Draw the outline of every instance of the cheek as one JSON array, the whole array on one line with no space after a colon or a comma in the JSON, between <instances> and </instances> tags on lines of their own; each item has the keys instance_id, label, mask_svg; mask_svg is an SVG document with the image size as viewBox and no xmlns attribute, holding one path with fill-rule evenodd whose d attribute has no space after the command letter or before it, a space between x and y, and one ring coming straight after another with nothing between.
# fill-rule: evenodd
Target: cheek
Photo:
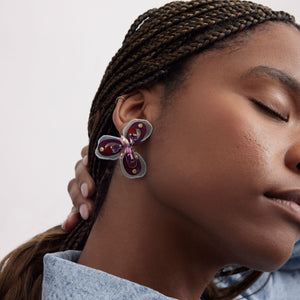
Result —
<instances>
[{"instance_id":1,"label":"cheek","mask_svg":"<svg viewBox=\"0 0 300 300\"><path fill-rule=\"evenodd\" d=\"M270 207L266 206L262 198L266 181L273 169L271 163L274 154L271 150L274 145L270 136L271 131L267 129L262 132L260 123L254 121L248 110L243 111L235 106L230 109L207 109L205 114L189 112L189 118L180 118L180 114L155 129L149 145L147 160L148 165L147 182L148 188L153 197L176 212L196 228L198 239L209 240L217 252L221 249L220 256L224 256L231 263L239 263L250 267L267 271L277 268L288 259L295 238L294 234L287 225L278 222L278 215L270 214Z\"/></svg>"},{"instance_id":2,"label":"cheek","mask_svg":"<svg viewBox=\"0 0 300 300\"><path fill-rule=\"evenodd\" d=\"M281 237L289 230L278 224L278 216L270 215L270 209L263 204L262 194L265 190L267 181L274 169L275 146L277 139L272 136L273 128L267 126L262 130L262 123L255 113L250 111L248 106L240 106L224 99L223 106L214 103L213 99L209 99L211 105L207 104L205 112L185 107L185 113L175 113L160 126L155 128L149 146L147 160L148 165L147 184L150 192L157 199L168 207L172 208L186 219L198 226L199 233L207 235L221 249L227 249L230 256L236 248L235 258L249 265L254 261L259 262L258 267L267 269L267 266L278 266L288 257L294 234L284 235L285 239ZM284 242L288 247L283 247Z\"/></svg>"},{"instance_id":3,"label":"cheek","mask_svg":"<svg viewBox=\"0 0 300 300\"><path fill-rule=\"evenodd\" d=\"M153 189L159 188L158 194L163 195L163 199L177 205L184 205L184 209L188 209L194 212L202 210L203 198L208 199L209 205L221 207L220 193L235 194L239 192L248 193L252 190L251 181L257 181L265 175L267 157L269 156L269 151L264 145L264 138L258 126L253 126L252 120L245 118L245 114L241 113L240 109L234 105L229 106L225 99L223 107L213 103L218 101L206 98L209 104L205 105L206 109L189 109L186 105L184 114L181 110L175 111L172 118L166 118L162 124L154 130L149 153L149 178ZM253 187L257 190L257 186Z\"/></svg>"}]
</instances>

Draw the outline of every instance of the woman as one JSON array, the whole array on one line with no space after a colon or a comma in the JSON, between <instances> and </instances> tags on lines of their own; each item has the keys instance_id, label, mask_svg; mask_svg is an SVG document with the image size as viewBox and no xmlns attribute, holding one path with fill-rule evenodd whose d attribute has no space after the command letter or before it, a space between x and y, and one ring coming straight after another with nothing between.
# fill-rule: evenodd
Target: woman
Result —
<instances>
[{"instance_id":1,"label":"woman","mask_svg":"<svg viewBox=\"0 0 300 300\"><path fill-rule=\"evenodd\" d=\"M297 102L300 92L299 56L300 52L299 29L291 16L249 2L239 1L206 1L174 2L159 9L151 10L138 18L128 32L121 48L108 66L92 105L89 122L89 167L96 184L95 204L95 218L81 223L68 234L57 227L37 237L13 252L2 262L1 299L39 298L42 289L43 299L64 298L81 299L109 298L118 299L173 299L232 299L256 281L261 272L251 270L270 271L277 269L287 261L300 234L299 182L300 168L299 113ZM222 285L223 276L241 271L241 276L228 287ZM69 250L83 250L79 252L70 251L45 255L44 278L42 287L42 259L45 253ZM119 158L120 163L115 164L110 158ZM251 268L230 267L236 264Z\"/></svg>"},{"instance_id":2,"label":"woman","mask_svg":"<svg viewBox=\"0 0 300 300\"><path fill-rule=\"evenodd\" d=\"M294 248L292 255L284 266L274 272L266 272L249 288L242 293L242 296L249 300L271 299L274 300L285 300L296 299L300 293L299 279L300 277L300 240L298 240ZM77 162L75 169L75 178L70 181L68 186L68 190L74 205L70 214L62 225L63 230L72 230L78 223L80 219L87 220L93 213L93 202L91 198L95 190L95 186L93 180L88 172L88 147L83 148L81 153L82 159ZM229 285L230 281L225 283ZM231 280L237 280L235 279L231 278Z\"/></svg>"}]
</instances>

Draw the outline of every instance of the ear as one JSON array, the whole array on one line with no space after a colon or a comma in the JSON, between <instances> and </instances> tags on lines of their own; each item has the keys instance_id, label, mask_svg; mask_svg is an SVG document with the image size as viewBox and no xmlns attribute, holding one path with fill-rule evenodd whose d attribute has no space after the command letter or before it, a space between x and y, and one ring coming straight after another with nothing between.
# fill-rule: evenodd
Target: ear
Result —
<instances>
[{"instance_id":1,"label":"ear","mask_svg":"<svg viewBox=\"0 0 300 300\"><path fill-rule=\"evenodd\" d=\"M113 121L117 129L121 135L123 129L127 124L127 123L133 119L145 119L152 123L158 118L160 112L160 108L163 90L162 85L156 83L154 87L148 88L139 89L127 95L120 96L117 100L116 106L113 113Z\"/></svg>"}]
</instances>

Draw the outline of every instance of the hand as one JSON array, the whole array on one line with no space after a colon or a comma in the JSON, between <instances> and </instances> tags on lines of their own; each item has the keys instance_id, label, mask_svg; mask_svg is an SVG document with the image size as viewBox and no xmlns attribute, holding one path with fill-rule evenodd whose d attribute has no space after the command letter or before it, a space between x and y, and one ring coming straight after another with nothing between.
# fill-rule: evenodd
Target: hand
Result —
<instances>
[{"instance_id":1,"label":"hand","mask_svg":"<svg viewBox=\"0 0 300 300\"><path fill-rule=\"evenodd\" d=\"M79 222L81 218L86 220L92 215L93 211L93 203L90 198L95 192L95 184L93 180L88 171L88 145L82 149L81 153L82 159L77 162L75 166L75 177L69 182L68 187L68 191L73 203L73 207L70 214L68 215L67 219L63 222L62 227L63 230L68 231L72 230Z\"/></svg>"}]
</instances>

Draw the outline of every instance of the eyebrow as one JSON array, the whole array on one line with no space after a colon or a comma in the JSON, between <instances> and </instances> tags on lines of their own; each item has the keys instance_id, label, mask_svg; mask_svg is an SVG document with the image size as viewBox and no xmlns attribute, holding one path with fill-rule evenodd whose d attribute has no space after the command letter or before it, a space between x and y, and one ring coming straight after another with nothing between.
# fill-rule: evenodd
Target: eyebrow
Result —
<instances>
[{"instance_id":1,"label":"eyebrow","mask_svg":"<svg viewBox=\"0 0 300 300\"><path fill-rule=\"evenodd\" d=\"M266 66L261 65L253 68L248 71L243 75L242 74L242 78L259 77L264 76L277 81L279 82L292 92L298 95L300 95L300 82L296 79L290 75L278 69Z\"/></svg>"}]
</instances>

